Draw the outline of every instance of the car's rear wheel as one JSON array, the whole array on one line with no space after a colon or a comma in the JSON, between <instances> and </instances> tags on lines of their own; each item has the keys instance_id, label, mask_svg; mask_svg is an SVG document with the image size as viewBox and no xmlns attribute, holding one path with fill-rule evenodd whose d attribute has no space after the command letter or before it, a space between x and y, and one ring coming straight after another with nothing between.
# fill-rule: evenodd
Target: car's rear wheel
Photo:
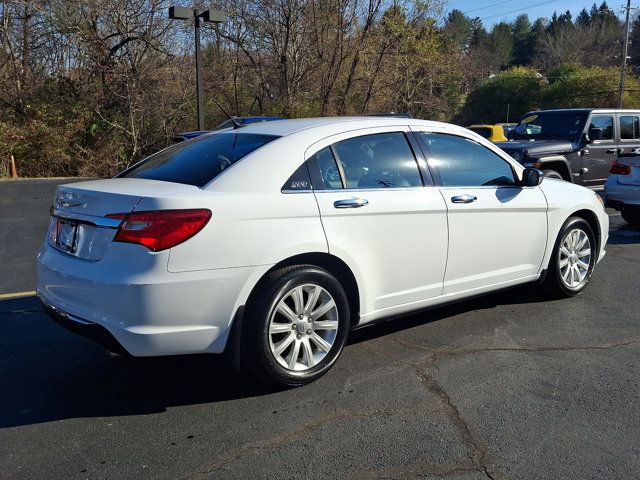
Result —
<instances>
[{"instance_id":1,"label":"car's rear wheel","mask_svg":"<svg viewBox=\"0 0 640 480\"><path fill-rule=\"evenodd\" d=\"M567 297L577 295L586 289L590 281L597 258L596 240L592 228L584 219L577 217L570 217L560 230L549 264L547 275L544 282L547 292L553 296Z\"/></svg>"},{"instance_id":2,"label":"car's rear wheel","mask_svg":"<svg viewBox=\"0 0 640 480\"><path fill-rule=\"evenodd\" d=\"M329 370L340 354L347 339L350 322L350 312L346 293L337 279L325 270L314 266L302 265L280 269L269 274L261 284L247 307L243 336L248 356L245 360L245 367L271 383L288 386L298 386L314 381Z\"/></svg>"},{"instance_id":3,"label":"car's rear wheel","mask_svg":"<svg viewBox=\"0 0 640 480\"><path fill-rule=\"evenodd\" d=\"M640 207L638 208L628 207L624 207L621 212L622 218L628 223L634 226L640 226Z\"/></svg>"},{"instance_id":4,"label":"car's rear wheel","mask_svg":"<svg viewBox=\"0 0 640 480\"><path fill-rule=\"evenodd\" d=\"M544 169L543 172L545 177L548 178L553 178L563 180L563 176L558 171L551 169Z\"/></svg>"}]
</instances>

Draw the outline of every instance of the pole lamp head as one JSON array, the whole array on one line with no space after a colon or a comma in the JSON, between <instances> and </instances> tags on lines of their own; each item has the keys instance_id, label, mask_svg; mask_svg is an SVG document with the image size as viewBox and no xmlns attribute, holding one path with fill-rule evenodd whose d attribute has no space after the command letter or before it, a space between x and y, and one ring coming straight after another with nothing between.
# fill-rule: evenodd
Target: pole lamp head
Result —
<instances>
[{"instance_id":1,"label":"pole lamp head","mask_svg":"<svg viewBox=\"0 0 640 480\"><path fill-rule=\"evenodd\" d=\"M189 8L172 6L169 9L169 19L179 19L186 20L194 18L194 10Z\"/></svg>"},{"instance_id":2,"label":"pole lamp head","mask_svg":"<svg viewBox=\"0 0 640 480\"><path fill-rule=\"evenodd\" d=\"M210 10L206 10L199 13L199 15L205 23L215 23L217 24L225 22L227 17L225 13L221 11Z\"/></svg>"}]
</instances>

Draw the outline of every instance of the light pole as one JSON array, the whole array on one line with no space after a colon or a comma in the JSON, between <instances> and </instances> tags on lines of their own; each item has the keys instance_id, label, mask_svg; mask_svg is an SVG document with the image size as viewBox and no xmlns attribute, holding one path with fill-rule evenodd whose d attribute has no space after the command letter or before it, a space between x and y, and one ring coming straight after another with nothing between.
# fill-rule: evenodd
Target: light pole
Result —
<instances>
[{"instance_id":1,"label":"light pole","mask_svg":"<svg viewBox=\"0 0 640 480\"><path fill-rule=\"evenodd\" d=\"M196 74L197 115L197 129L201 131L204 130L204 110L203 103L202 78L200 52L200 19L205 23L211 23L218 24L226 21L226 15L224 12L211 10L199 10L191 8L173 6L169 8L169 19L194 20L195 32L195 52Z\"/></svg>"},{"instance_id":2,"label":"light pole","mask_svg":"<svg viewBox=\"0 0 640 480\"><path fill-rule=\"evenodd\" d=\"M630 28L630 22L631 0L627 0L627 6L623 7L626 11L625 34L623 48L621 68L620 78L619 93L618 108L622 108L623 104L623 98L625 85L625 81L626 67L628 56L628 51Z\"/></svg>"}]
</instances>

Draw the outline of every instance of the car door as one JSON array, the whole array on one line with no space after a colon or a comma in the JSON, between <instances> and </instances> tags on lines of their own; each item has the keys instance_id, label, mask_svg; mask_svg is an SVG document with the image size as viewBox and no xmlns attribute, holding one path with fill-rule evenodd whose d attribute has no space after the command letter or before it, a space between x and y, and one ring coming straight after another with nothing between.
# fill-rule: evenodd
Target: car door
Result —
<instances>
[{"instance_id":1,"label":"car door","mask_svg":"<svg viewBox=\"0 0 640 480\"><path fill-rule=\"evenodd\" d=\"M618 135L618 158L636 158L640 152L640 115L637 113L625 113L617 115Z\"/></svg>"},{"instance_id":2,"label":"car door","mask_svg":"<svg viewBox=\"0 0 640 480\"><path fill-rule=\"evenodd\" d=\"M449 247L443 293L448 295L532 279L538 274L544 254L547 240L547 204L544 195L539 187L520 187L512 165L494 151L472 139L452 134L422 131L418 134L427 153L428 161L448 209Z\"/></svg>"},{"instance_id":3,"label":"car door","mask_svg":"<svg viewBox=\"0 0 640 480\"><path fill-rule=\"evenodd\" d=\"M588 123L588 130L599 129L602 131L602 139L592 141L584 150L582 161L583 174L579 177L585 187L599 188L603 186L606 181L611 165L615 161L617 157L618 146L614 129L614 114L592 114Z\"/></svg>"},{"instance_id":4,"label":"car door","mask_svg":"<svg viewBox=\"0 0 640 480\"><path fill-rule=\"evenodd\" d=\"M308 163L330 252L346 260L360 279L362 321L367 321L367 314L400 306L408 311L415 302L439 296L442 292L448 240L446 210L442 197L426 173L420 169L417 162L424 159L415 155L420 150L407 127L391 129L367 129L335 136L314 145L307 152Z\"/></svg>"}]
</instances>

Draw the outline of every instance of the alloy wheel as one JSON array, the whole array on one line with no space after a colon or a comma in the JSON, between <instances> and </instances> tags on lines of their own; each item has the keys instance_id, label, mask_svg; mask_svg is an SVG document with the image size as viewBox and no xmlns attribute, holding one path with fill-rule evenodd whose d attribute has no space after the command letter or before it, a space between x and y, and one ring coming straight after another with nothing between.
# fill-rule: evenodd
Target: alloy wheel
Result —
<instances>
[{"instance_id":1,"label":"alloy wheel","mask_svg":"<svg viewBox=\"0 0 640 480\"><path fill-rule=\"evenodd\" d=\"M276 304L270 316L268 333L271 352L276 361L286 369L296 371L304 371L314 367L323 360L335 342L338 331L338 311L335 301L329 292L321 286L313 284L304 284L295 287L285 293Z\"/></svg>"},{"instance_id":2,"label":"alloy wheel","mask_svg":"<svg viewBox=\"0 0 640 480\"><path fill-rule=\"evenodd\" d=\"M564 237L560 246L559 256L558 260L561 279L566 286L572 289L577 289L584 282L588 275L591 263L591 246L590 241L586 232L578 227L569 231Z\"/></svg>"}]
</instances>

